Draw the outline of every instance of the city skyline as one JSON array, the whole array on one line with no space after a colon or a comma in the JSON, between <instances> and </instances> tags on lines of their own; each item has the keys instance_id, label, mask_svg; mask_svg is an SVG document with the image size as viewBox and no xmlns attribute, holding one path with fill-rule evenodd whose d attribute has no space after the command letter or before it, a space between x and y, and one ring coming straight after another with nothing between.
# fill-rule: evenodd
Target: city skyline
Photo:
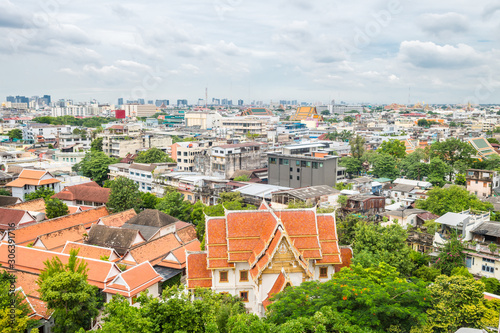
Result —
<instances>
[{"instance_id":1,"label":"city skyline","mask_svg":"<svg viewBox=\"0 0 500 333\"><path fill-rule=\"evenodd\" d=\"M192 104L205 97L205 90L208 86L208 100L215 98L249 102L256 100L264 101L295 100L311 102L344 101L348 103L366 102L378 104L426 102L432 104L451 103L498 103L500 64L499 56L500 5L486 1L475 3L463 1L420 2L398 1L365 1L358 3L320 1L313 3L300 0L273 2L230 0L216 0L212 2L190 1L179 3L116 1L103 5L93 0L81 3L64 0L55 0L49 3L30 1L19 3L0 1L0 68L3 76L0 82L0 95L39 95L41 91L53 97L53 101L61 98L85 101L96 98L99 102L114 104L119 97L127 100L186 99Z\"/></svg>"}]
</instances>

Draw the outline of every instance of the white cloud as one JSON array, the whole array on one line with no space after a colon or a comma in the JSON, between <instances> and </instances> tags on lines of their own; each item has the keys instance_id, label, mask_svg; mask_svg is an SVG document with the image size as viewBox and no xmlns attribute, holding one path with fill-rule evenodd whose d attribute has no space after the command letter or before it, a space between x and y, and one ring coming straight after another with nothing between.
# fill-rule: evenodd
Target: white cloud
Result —
<instances>
[{"instance_id":1,"label":"white cloud","mask_svg":"<svg viewBox=\"0 0 500 333\"><path fill-rule=\"evenodd\" d=\"M434 14L430 13L421 15L418 21L418 23L423 30L427 32L435 35L439 35L445 32L459 33L467 31L469 28L469 22L468 18L464 15L458 13L452 12L442 14Z\"/></svg>"}]
</instances>

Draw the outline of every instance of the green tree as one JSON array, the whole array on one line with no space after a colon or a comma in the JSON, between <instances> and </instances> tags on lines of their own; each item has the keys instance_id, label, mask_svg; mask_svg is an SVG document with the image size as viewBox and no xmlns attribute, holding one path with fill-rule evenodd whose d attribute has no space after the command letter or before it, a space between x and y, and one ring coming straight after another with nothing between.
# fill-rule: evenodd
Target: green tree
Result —
<instances>
[{"instance_id":1,"label":"green tree","mask_svg":"<svg viewBox=\"0 0 500 333\"><path fill-rule=\"evenodd\" d=\"M338 213L336 217L337 223L337 228L340 245L350 245L354 243L356 232L356 228L358 224L362 224L367 223L363 219L353 214L345 215L347 216L341 217Z\"/></svg>"},{"instance_id":2,"label":"green tree","mask_svg":"<svg viewBox=\"0 0 500 333\"><path fill-rule=\"evenodd\" d=\"M427 310L429 302L428 293L423 282L417 280L410 282L406 280L392 267L383 262L368 269L359 265L353 265L349 268L345 268L324 283L317 281L304 282L300 286L287 288L282 292L273 297L274 301L268 308L267 320L274 324L283 324L295 319L314 316L317 311L326 311L337 313L342 318L341 322L366 328L379 332L409 332L412 327L418 327L424 323L426 319L425 311ZM324 332L330 332L327 328Z\"/></svg>"},{"instance_id":3,"label":"green tree","mask_svg":"<svg viewBox=\"0 0 500 333\"><path fill-rule=\"evenodd\" d=\"M465 186L466 184L466 179L465 174L462 174L460 173L456 175L455 180L455 184L458 185Z\"/></svg>"},{"instance_id":4,"label":"green tree","mask_svg":"<svg viewBox=\"0 0 500 333\"><path fill-rule=\"evenodd\" d=\"M432 183L434 185L432 186L437 186L442 187L446 183L445 178L449 172L451 168L451 167L447 165L447 164L437 157L435 157L431 159L429 169L430 170L429 177L428 181Z\"/></svg>"},{"instance_id":5,"label":"green tree","mask_svg":"<svg viewBox=\"0 0 500 333\"><path fill-rule=\"evenodd\" d=\"M226 294L219 294L209 290L197 290L193 291L194 301L191 300L191 294L184 291L182 287L173 286L165 289L160 300L151 296L142 295L138 298L141 308L134 307L122 297L116 297L105 306L105 313L104 322L101 332L184 332L228 332L227 325L230 317L245 313L243 303L236 298Z\"/></svg>"},{"instance_id":6,"label":"green tree","mask_svg":"<svg viewBox=\"0 0 500 333\"><path fill-rule=\"evenodd\" d=\"M491 170L500 170L500 156L496 154L490 156L483 161L485 165L484 164L484 169Z\"/></svg>"},{"instance_id":7,"label":"green tree","mask_svg":"<svg viewBox=\"0 0 500 333\"><path fill-rule=\"evenodd\" d=\"M132 180L128 178L123 177L119 177L112 181L111 182L110 190L111 189L108 201L106 205L108 209L115 213L127 210L133 208L138 212L142 204L142 197L137 184Z\"/></svg>"},{"instance_id":8,"label":"green tree","mask_svg":"<svg viewBox=\"0 0 500 333\"><path fill-rule=\"evenodd\" d=\"M323 110L322 112L321 110L321 115L330 115L330 111L328 110Z\"/></svg>"},{"instance_id":9,"label":"green tree","mask_svg":"<svg viewBox=\"0 0 500 333\"><path fill-rule=\"evenodd\" d=\"M34 199L42 198L46 200L50 199L55 193L51 188L47 187L39 187L36 191L29 193L25 195L25 201L36 200Z\"/></svg>"},{"instance_id":10,"label":"green tree","mask_svg":"<svg viewBox=\"0 0 500 333\"><path fill-rule=\"evenodd\" d=\"M7 134L11 140L15 140L14 139L18 140L22 140L22 131L19 129L11 129Z\"/></svg>"},{"instance_id":11,"label":"green tree","mask_svg":"<svg viewBox=\"0 0 500 333\"><path fill-rule=\"evenodd\" d=\"M360 159L363 155L365 151L365 140L362 136L358 135L356 135L354 139L348 141L351 149L351 154L353 158Z\"/></svg>"},{"instance_id":12,"label":"green tree","mask_svg":"<svg viewBox=\"0 0 500 333\"><path fill-rule=\"evenodd\" d=\"M238 202L243 203L243 197L242 197L240 192L236 191L234 192L221 192L219 195L218 202L219 204L223 204L227 202Z\"/></svg>"},{"instance_id":13,"label":"green tree","mask_svg":"<svg viewBox=\"0 0 500 333\"><path fill-rule=\"evenodd\" d=\"M157 197L153 194L148 192L142 192L140 193L142 202L141 205L141 209L154 209L161 199Z\"/></svg>"},{"instance_id":14,"label":"green tree","mask_svg":"<svg viewBox=\"0 0 500 333\"><path fill-rule=\"evenodd\" d=\"M456 138L450 138L445 141L433 143L430 148L430 152L431 158L435 157L439 158L446 163L452 168L456 162L461 160L469 164L472 163L472 157L476 152L474 148L467 142L463 142ZM449 173L449 179L451 179L453 174L453 169L451 169Z\"/></svg>"},{"instance_id":15,"label":"green tree","mask_svg":"<svg viewBox=\"0 0 500 333\"><path fill-rule=\"evenodd\" d=\"M465 258L464 247L461 241L457 237L456 235L452 235L448 241L439 249L439 255L434 265L434 267L440 270L443 274L450 275L452 274L452 270L456 268L465 267Z\"/></svg>"},{"instance_id":16,"label":"green tree","mask_svg":"<svg viewBox=\"0 0 500 333\"><path fill-rule=\"evenodd\" d=\"M404 158L406 155L406 148L405 144L401 141L396 139L392 139L387 141L383 141L377 151L383 154L388 154L398 159Z\"/></svg>"},{"instance_id":17,"label":"green tree","mask_svg":"<svg viewBox=\"0 0 500 333\"><path fill-rule=\"evenodd\" d=\"M423 162L425 159L425 152L421 149L416 149L413 153L406 155L398 164L400 171L401 175L407 177L408 179L421 180L429 175L429 164Z\"/></svg>"},{"instance_id":18,"label":"green tree","mask_svg":"<svg viewBox=\"0 0 500 333\"><path fill-rule=\"evenodd\" d=\"M80 171L84 177L88 177L99 184L101 184L107 179L109 171L109 165L112 164L117 163L117 159L107 156L103 151L91 151L86 153L85 157L78 163L73 166L73 171Z\"/></svg>"},{"instance_id":19,"label":"green tree","mask_svg":"<svg viewBox=\"0 0 500 333\"><path fill-rule=\"evenodd\" d=\"M7 190L3 188L0 188L0 195L3 196L12 196L12 194Z\"/></svg>"},{"instance_id":20,"label":"green tree","mask_svg":"<svg viewBox=\"0 0 500 333\"><path fill-rule=\"evenodd\" d=\"M192 204L188 201L184 200L184 195L174 190L166 193L156 206L156 210L157 209L182 221L189 221L192 208Z\"/></svg>"},{"instance_id":21,"label":"green tree","mask_svg":"<svg viewBox=\"0 0 500 333\"><path fill-rule=\"evenodd\" d=\"M103 137L101 137L94 139L91 143L91 150L96 151L103 151Z\"/></svg>"},{"instance_id":22,"label":"green tree","mask_svg":"<svg viewBox=\"0 0 500 333\"><path fill-rule=\"evenodd\" d=\"M485 291L489 293L496 294L496 295L500 294L500 282L498 279L494 278L481 277L480 281L484 283L485 287Z\"/></svg>"},{"instance_id":23,"label":"green tree","mask_svg":"<svg viewBox=\"0 0 500 333\"><path fill-rule=\"evenodd\" d=\"M440 216L448 212L461 212L468 209L479 211L493 210L492 204L480 201L474 194L470 194L467 190L455 185L453 185L448 188L435 188L427 192L428 198L424 200L417 200L416 204L417 208L428 210L432 213Z\"/></svg>"},{"instance_id":24,"label":"green tree","mask_svg":"<svg viewBox=\"0 0 500 333\"><path fill-rule=\"evenodd\" d=\"M142 152L139 152L138 155L134 161L134 162L139 163L148 163L146 164L155 163L162 163L166 162L175 163L175 161L168 156L168 154L157 148L151 148L146 151Z\"/></svg>"},{"instance_id":25,"label":"green tree","mask_svg":"<svg viewBox=\"0 0 500 333\"><path fill-rule=\"evenodd\" d=\"M358 159L353 157L347 156L346 157L342 157L339 164L341 166L346 168L346 171L350 176L359 174L362 168L362 162Z\"/></svg>"},{"instance_id":26,"label":"green tree","mask_svg":"<svg viewBox=\"0 0 500 333\"><path fill-rule=\"evenodd\" d=\"M192 209L190 215L190 220L196 227L197 235L198 239L202 239L204 238L205 230L205 216L204 212L205 206L201 201L197 201L193 206L192 204Z\"/></svg>"},{"instance_id":27,"label":"green tree","mask_svg":"<svg viewBox=\"0 0 500 333\"><path fill-rule=\"evenodd\" d=\"M352 190L353 183L343 183L337 182L335 186L335 190L336 189L340 191L347 189L345 190Z\"/></svg>"},{"instance_id":28,"label":"green tree","mask_svg":"<svg viewBox=\"0 0 500 333\"><path fill-rule=\"evenodd\" d=\"M489 138L486 140L490 143L496 144L500 144L500 141L499 143L498 139L494 138Z\"/></svg>"},{"instance_id":29,"label":"green tree","mask_svg":"<svg viewBox=\"0 0 500 333\"><path fill-rule=\"evenodd\" d=\"M11 282L15 281L16 277L4 270L0 268L0 332L4 333L17 332L23 332L28 328L35 326L35 321L30 319L28 316L32 311L24 300L24 295L19 291L12 293L10 291ZM11 309L14 309L15 320L13 321L11 317Z\"/></svg>"},{"instance_id":30,"label":"green tree","mask_svg":"<svg viewBox=\"0 0 500 333\"><path fill-rule=\"evenodd\" d=\"M77 332L80 328L89 329L91 318L95 318L98 313L98 308L97 287L89 285L87 281L87 264L81 259L76 258L78 251L71 251L69 259L67 264L63 264L59 258L55 256L50 260L44 262L45 268L41 273L37 282L40 288L40 298L46 303L48 308L54 310L53 317L55 321L54 332Z\"/></svg>"},{"instance_id":31,"label":"green tree","mask_svg":"<svg viewBox=\"0 0 500 333\"><path fill-rule=\"evenodd\" d=\"M376 266L382 262L388 263L396 268L403 275L409 276L413 269L414 263L408 259L412 249L406 244L407 236L406 232L400 225L395 224L385 227L372 224L360 224L358 223L355 228L355 234L353 248L354 255L353 262L361 265L365 267L369 267Z\"/></svg>"},{"instance_id":32,"label":"green tree","mask_svg":"<svg viewBox=\"0 0 500 333\"><path fill-rule=\"evenodd\" d=\"M399 171L397 168L396 160L393 156L383 153L385 154L379 154L373 166L373 172L377 177L384 178L396 179L399 175Z\"/></svg>"},{"instance_id":33,"label":"green tree","mask_svg":"<svg viewBox=\"0 0 500 333\"><path fill-rule=\"evenodd\" d=\"M351 123L355 122L355 118L351 116L347 116L342 119L346 122Z\"/></svg>"},{"instance_id":34,"label":"green tree","mask_svg":"<svg viewBox=\"0 0 500 333\"><path fill-rule=\"evenodd\" d=\"M486 310L483 302L484 298L484 284L471 278L458 275L448 277L441 274L428 288L431 297L432 307L427 310L428 317L427 329L433 332L440 333L454 332L462 327L479 328L484 328L483 317Z\"/></svg>"},{"instance_id":35,"label":"green tree","mask_svg":"<svg viewBox=\"0 0 500 333\"><path fill-rule=\"evenodd\" d=\"M69 210L67 205L63 202L56 198L52 198L54 199L50 199L46 200L45 205L46 219L50 219L62 216L67 215L69 214Z\"/></svg>"}]
</instances>

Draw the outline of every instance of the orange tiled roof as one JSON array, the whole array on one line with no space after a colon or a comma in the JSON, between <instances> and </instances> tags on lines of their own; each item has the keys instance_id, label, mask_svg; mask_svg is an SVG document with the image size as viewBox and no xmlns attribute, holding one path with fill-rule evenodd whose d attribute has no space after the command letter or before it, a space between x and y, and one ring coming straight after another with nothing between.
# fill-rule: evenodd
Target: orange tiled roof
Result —
<instances>
[{"instance_id":1,"label":"orange tiled roof","mask_svg":"<svg viewBox=\"0 0 500 333\"><path fill-rule=\"evenodd\" d=\"M207 267L207 252L187 252L187 271L189 272L187 280L187 289L194 289L199 287L208 288L212 287L212 276L211 272Z\"/></svg>"},{"instance_id":2,"label":"orange tiled roof","mask_svg":"<svg viewBox=\"0 0 500 333\"><path fill-rule=\"evenodd\" d=\"M226 218L207 218L206 221L206 246L208 254L207 259L208 264L208 268L215 268L232 267L234 266L228 263L228 251L226 233Z\"/></svg>"},{"instance_id":3,"label":"orange tiled roof","mask_svg":"<svg viewBox=\"0 0 500 333\"><path fill-rule=\"evenodd\" d=\"M86 244L67 241L65 245L61 252L62 253L69 254L72 249L78 249L78 256L81 257L96 259L100 260L103 257L107 257L109 261L113 262L120 258L119 254L113 249L109 248Z\"/></svg>"},{"instance_id":4,"label":"orange tiled roof","mask_svg":"<svg viewBox=\"0 0 500 333\"><path fill-rule=\"evenodd\" d=\"M283 273L281 271L271 289L268 293L268 297L263 301L263 305L267 310L267 306L271 304L270 298L271 298L276 294L282 291L285 287L286 283L286 279Z\"/></svg>"},{"instance_id":5,"label":"orange tiled roof","mask_svg":"<svg viewBox=\"0 0 500 333\"><path fill-rule=\"evenodd\" d=\"M28 212L20 210L11 209L0 207L0 230L5 230L9 229L11 224L14 224L16 229L24 225L31 224L36 222L32 216ZM30 220L25 222L20 221L25 217L26 213Z\"/></svg>"},{"instance_id":6,"label":"orange tiled roof","mask_svg":"<svg viewBox=\"0 0 500 333\"><path fill-rule=\"evenodd\" d=\"M182 242L187 243L195 239L197 239L197 235L195 227L193 224L187 224L189 223L178 221L180 222L176 222L176 228L177 228L176 232L177 236L181 239Z\"/></svg>"},{"instance_id":7,"label":"orange tiled roof","mask_svg":"<svg viewBox=\"0 0 500 333\"><path fill-rule=\"evenodd\" d=\"M86 228L97 221L101 217L109 214L105 206L101 206L92 209L44 221L20 228L16 230L16 244L21 245L26 245L36 239L40 235L46 234L54 231L80 224L83 224ZM5 234L3 240L5 240Z\"/></svg>"},{"instance_id":8,"label":"orange tiled roof","mask_svg":"<svg viewBox=\"0 0 500 333\"><path fill-rule=\"evenodd\" d=\"M137 264L142 263L146 261L150 261L154 265L159 264L165 255L174 249L180 248L183 244L175 237L174 233L170 233L145 243L140 244L132 248L124 254L124 258L131 255Z\"/></svg>"},{"instance_id":9,"label":"orange tiled roof","mask_svg":"<svg viewBox=\"0 0 500 333\"><path fill-rule=\"evenodd\" d=\"M69 255L60 253L43 250L39 249L20 246L16 246L16 257L15 270L31 273L38 275L45 267L44 262L51 259L57 255L64 265L68 262ZM103 290L104 284L109 282L121 272L116 265L110 262L86 258L81 258L87 263L88 271L88 282ZM8 245L5 243L0 243L0 264L4 267L8 267ZM23 285L23 290L32 290L27 288ZM36 286L32 286L34 289Z\"/></svg>"},{"instance_id":10,"label":"orange tiled roof","mask_svg":"<svg viewBox=\"0 0 500 333\"><path fill-rule=\"evenodd\" d=\"M317 119L321 121L323 120L323 117L317 113L316 107L298 107L296 111L290 118L291 121L299 121L308 119Z\"/></svg>"},{"instance_id":11,"label":"orange tiled roof","mask_svg":"<svg viewBox=\"0 0 500 333\"><path fill-rule=\"evenodd\" d=\"M318 237L318 231L316 219L316 212L312 210L284 210L277 213L277 214L281 219L284 226L294 245L306 259L321 259L322 255Z\"/></svg>"},{"instance_id":12,"label":"orange tiled roof","mask_svg":"<svg viewBox=\"0 0 500 333\"><path fill-rule=\"evenodd\" d=\"M35 212L45 212L45 202L43 198L39 198L37 199L19 203L14 205L3 207L6 208L15 209Z\"/></svg>"},{"instance_id":13,"label":"orange tiled roof","mask_svg":"<svg viewBox=\"0 0 500 333\"><path fill-rule=\"evenodd\" d=\"M78 200L81 201L96 202L106 204L108 201L111 189L109 188L103 188L99 186L96 182L89 182L81 184L72 186L68 186L58 193L54 194L51 198L57 198L61 200L72 201Z\"/></svg>"},{"instance_id":14,"label":"orange tiled roof","mask_svg":"<svg viewBox=\"0 0 500 333\"><path fill-rule=\"evenodd\" d=\"M87 233L83 224L80 224L75 226L71 226L67 228L55 231L42 235L38 236L34 242L32 246L52 251L58 251L62 249L65 245L67 241L74 241L74 242L83 240L83 234Z\"/></svg>"},{"instance_id":15,"label":"orange tiled roof","mask_svg":"<svg viewBox=\"0 0 500 333\"><path fill-rule=\"evenodd\" d=\"M323 256L322 259L316 261L316 263L321 264L339 264L342 262L340 252L338 245L338 241L334 216L330 214L326 214L324 215L318 215L317 218L319 237L320 242Z\"/></svg>"},{"instance_id":16,"label":"orange tiled roof","mask_svg":"<svg viewBox=\"0 0 500 333\"><path fill-rule=\"evenodd\" d=\"M348 247L341 247L340 250L341 254L341 258L342 262L339 264L335 265L336 272L337 270L338 272L341 268L350 266L353 255L353 251L350 247L346 246Z\"/></svg>"},{"instance_id":17,"label":"orange tiled roof","mask_svg":"<svg viewBox=\"0 0 500 333\"><path fill-rule=\"evenodd\" d=\"M116 294L120 294L126 297L132 297L145 290L156 283L160 282L162 278L153 268L149 262L144 262L144 263L128 269L113 279L113 281L107 285L103 291L107 293Z\"/></svg>"},{"instance_id":18,"label":"orange tiled roof","mask_svg":"<svg viewBox=\"0 0 500 333\"><path fill-rule=\"evenodd\" d=\"M121 227L127 221L137 215L137 214L134 209L131 209L117 213L105 216L99 219L99 224L103 224L112 227Z\"/></svg>"},{"instance_id":19,"label":"orange tiled roof","mask_svg":"<svg viewBox=\"0 0 500 333\"><path fill-rule=\"evenodd\" d=\"M33 185L37 186L51 184L60 182L60 180L53 178L42 180L42 178L47 174L52 176L49 172L45 171L35 170L23 169L18 178L11 182L5 185L9 187L22 187L26 185Z\"/></svg>"},{"instance_id":20,"label":"orange tiled roof","mask_svg":"<svg viewBox=\"0 0 500 333\"><path fill-rule=\"evenodd\" d=\"M196 239L181 247L178 248L171 251L167 256L171 254L178 260L174 261L164 259L157 265L161 266L179 269L186 268L186 251L200 251L201 245L198 239Z\"/></svg>"}]
</instances>

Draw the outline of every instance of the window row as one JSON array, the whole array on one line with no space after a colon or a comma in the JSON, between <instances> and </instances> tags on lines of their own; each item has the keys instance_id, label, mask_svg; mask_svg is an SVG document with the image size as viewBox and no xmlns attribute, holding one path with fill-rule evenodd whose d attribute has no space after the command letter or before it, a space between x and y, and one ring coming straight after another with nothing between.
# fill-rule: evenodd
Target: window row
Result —
<instances>
[{"instance_id":1,"label":"window row","mask_svg":"<svg viewBox=\"0 0 500 333\"><path fill-rule=\"evenodd\" d=\"M219 274L219 282L224 283L224 282L228 282L228 271L220 271ZM240 277L239 281L242 282L247 282L248 280L248 271L246 270L240 270L239 273L240 273Z\"/></svg>"}]
</instances>

